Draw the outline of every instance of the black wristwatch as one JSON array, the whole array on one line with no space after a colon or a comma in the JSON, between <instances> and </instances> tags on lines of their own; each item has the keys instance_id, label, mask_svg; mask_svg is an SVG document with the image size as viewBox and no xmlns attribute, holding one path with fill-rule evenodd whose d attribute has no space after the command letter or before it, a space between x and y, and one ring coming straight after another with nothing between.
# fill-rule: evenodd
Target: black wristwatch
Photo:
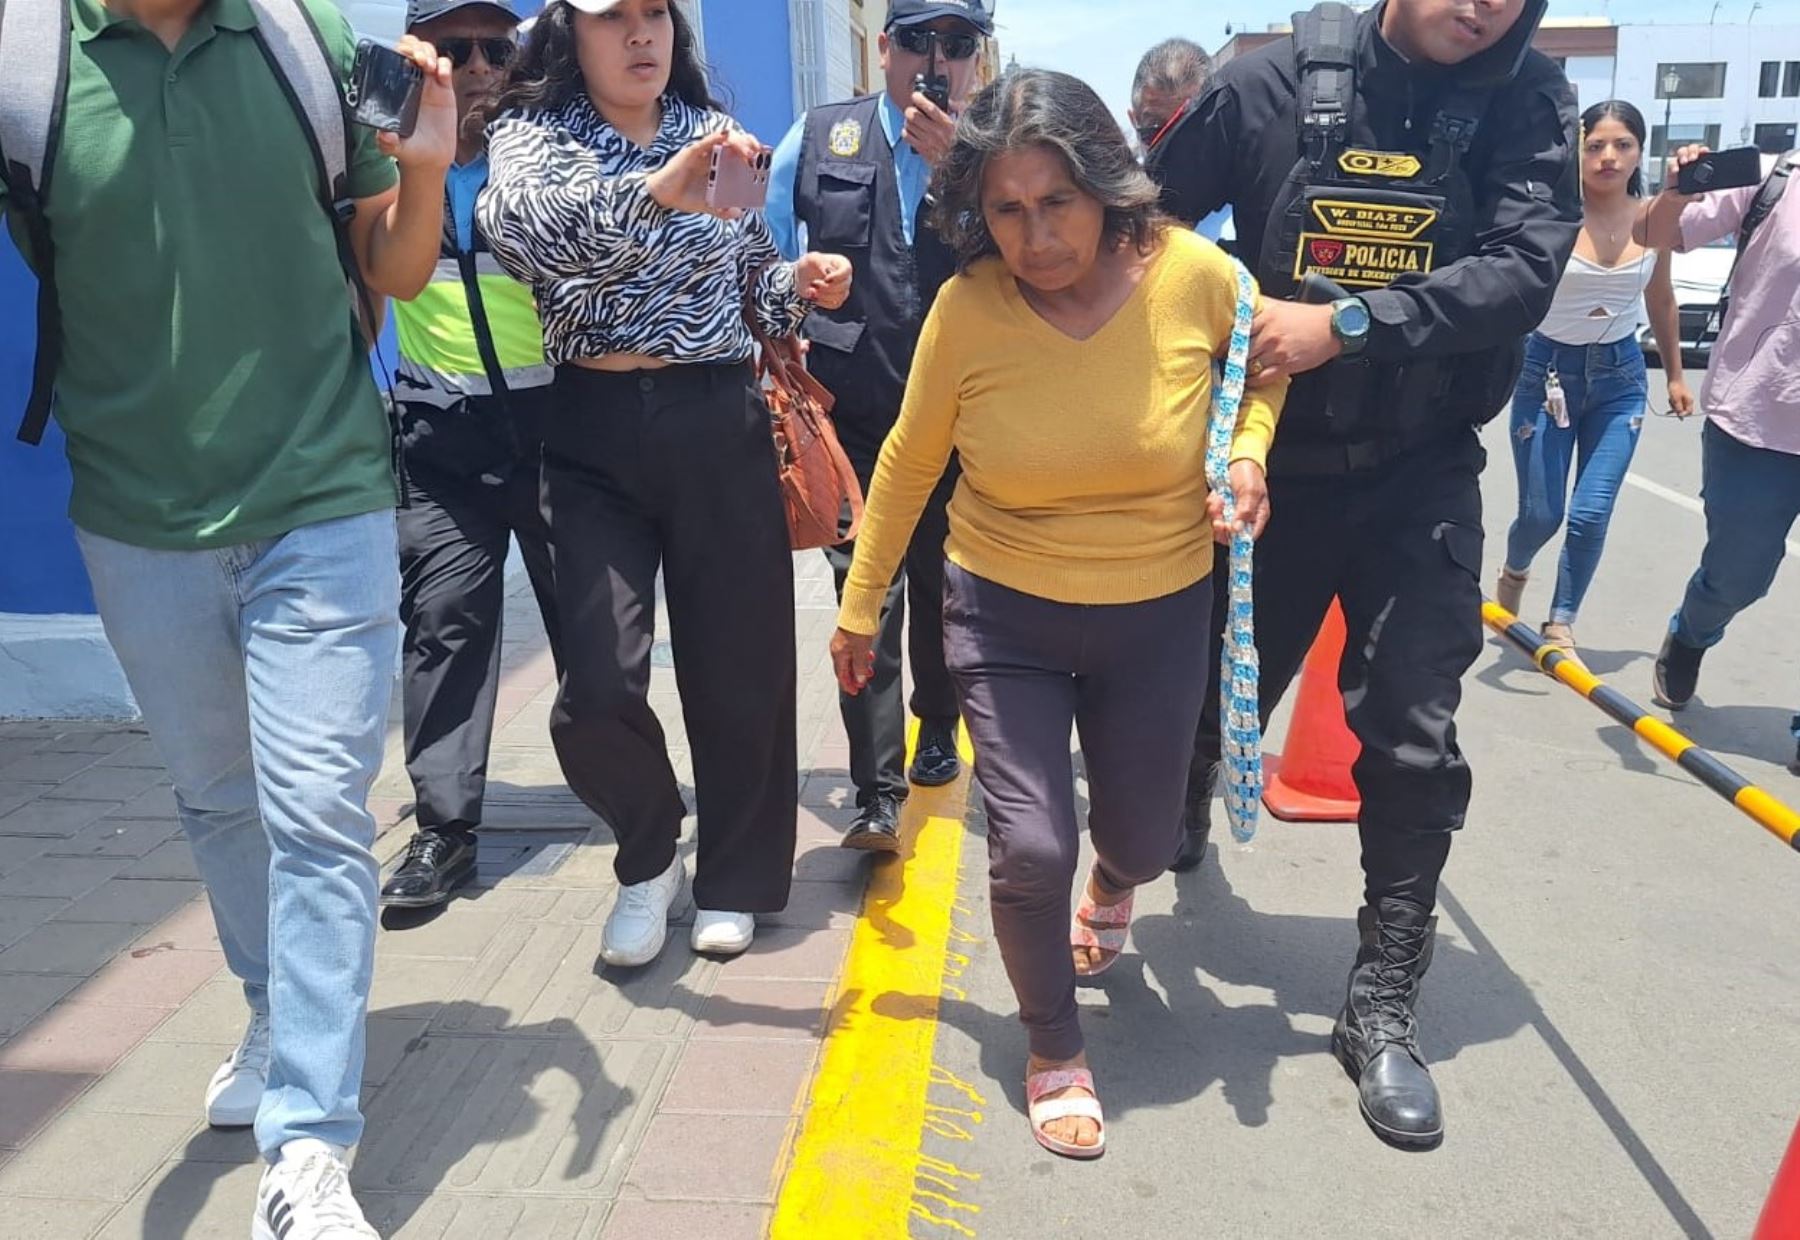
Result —
<instances>
[{"instance_id":1,"label":"black wristwatch","mask_svg":"<svg viewBox=\"0 0 1800 1240\"><path fill-rule=\"evenodd\" d=\"M1344 356L1355 356L1361 353L1366 344L1372 321L1372 317L1366 304L1360 297L1350 296L1331 302L1331 328L1341 347Z\"/></svg>"}]
</instances>

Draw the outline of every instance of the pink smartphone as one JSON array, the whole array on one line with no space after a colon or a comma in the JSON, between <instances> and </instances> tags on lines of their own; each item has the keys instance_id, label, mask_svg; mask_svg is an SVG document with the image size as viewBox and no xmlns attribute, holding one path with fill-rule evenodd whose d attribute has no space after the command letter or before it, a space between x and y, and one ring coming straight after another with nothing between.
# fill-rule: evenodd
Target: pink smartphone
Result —
<instances>
[{"instance_id":1,"label":"pink smartphone","mask_svg":"<svg viewBox=\"0 0 1800 1240\"><path fill-rule=\"evenodd\" d=\"M761 148L753 162L747 162L732 148L720 147L712 150L706 199L709 208L755 210L763 208L766 202L773 151L768 147Z\"/></svg>"}]
</instances>

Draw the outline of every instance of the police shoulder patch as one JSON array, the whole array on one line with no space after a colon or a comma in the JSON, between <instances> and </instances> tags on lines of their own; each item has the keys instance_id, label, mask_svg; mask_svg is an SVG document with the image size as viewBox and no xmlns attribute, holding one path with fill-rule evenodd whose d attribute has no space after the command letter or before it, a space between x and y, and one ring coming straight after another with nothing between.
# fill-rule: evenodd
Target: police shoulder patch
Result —
<instances>
[{"instance_id":1,"label":"police shoulder patch","mask_svg":"<svg viewBox=\"0 0 1800 1240\"><path fill-rule=\"evenodd\" d=\"M863 139L863 126L858 120L852 118L842 120L831 127L828 136L828 145L831 152L838 157L847 158L857 155L861 150Z\"/></svg>"}]
</instances>

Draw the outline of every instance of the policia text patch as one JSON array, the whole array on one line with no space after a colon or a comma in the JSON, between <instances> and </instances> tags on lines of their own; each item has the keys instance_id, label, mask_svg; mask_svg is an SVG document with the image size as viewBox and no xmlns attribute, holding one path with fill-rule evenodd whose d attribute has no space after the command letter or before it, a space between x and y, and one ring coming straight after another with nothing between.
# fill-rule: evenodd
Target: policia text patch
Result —
<instances>
[{"instance_id":1,"label":"policia text patch","mask_svg":"<svg viewBox=\"0 0 1800 1240\"><path fill-rule=\"evenodd\" d=\"M1308 203L1311 227L1301 231L1293 275L1297 281L1312 272L1348 288L1380 288L1405 275L1431 272L1435 245L1428 235L1442 212L1429 207L1366 200L1318 197Z\"/></svg>"}]
</instances>

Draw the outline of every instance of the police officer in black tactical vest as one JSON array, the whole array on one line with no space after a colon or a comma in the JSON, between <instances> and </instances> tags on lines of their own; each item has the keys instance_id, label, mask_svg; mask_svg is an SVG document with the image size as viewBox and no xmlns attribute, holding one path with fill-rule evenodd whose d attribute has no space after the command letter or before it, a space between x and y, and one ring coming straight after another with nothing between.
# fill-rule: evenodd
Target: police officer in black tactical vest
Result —
<instances>
[{"instance_id":1,"label":"police officer in black tactical vest","mask_svg":"<svg viewBox=\"0 0 1800 1240\"><path fill-rule=\"evenodd\" d=\"M1453 724L1462 677L1481 649L1482 449L1476 430L1507 402L1521 365L1523 340L1545 314L1579 227L1577 105L1560 68L1529 47L1546 0L1385 0L1366 14L1328 3L1295 17L1295 34L1220 68L1187 118L1152 151L1149 163L1174 214L1191 223L1228 204L1235 214L1240 251L1269 298L1254 323L1250 382L1294 376L1268 466L1272 519L1256 550L1255 600L1264 719L1295 676L1335 595L1349 630L1339 675L1349 723L1363 747L1355 766L1365 887L1358 948L1331 1046L1359 1087L1362 1115L1380 1136L1399 1146L1431 1148L1443 1138L1441 1105L1419 1046L1414 1009L1432 953L1438 880L1469 803L1471 781ZM1215 694L1196 746L1191 827L1203 830L1220 750Z\"/></svg>"},{"instance_id":2,"label":"police officer in black tactical vest","mask_svg":"<svg viewBox=\"0 0 1800 1240\"><path fill-rule=\"evenodd\" d=\"M993 32L989 0L895 0L879 44L887 85L882 93L812 109L798 121L775 152L766 215L779 245L789 255L824 246L851 258L855 273L850 298L839 311L813 311L804 325L810 371L836 395L836 430L866 492L883 442L898 416L918 334L939 288L955 271L955 258L930 227L925 202L932 169L951 147L955 112L976 84L982 40ZM859 814L844 841L845 847L896 852L899 809L908 792L901 654L906 601L911 603L912 710L921 723L911 781L928 787L950 783L960 771L954 737L959 709L944 661L941 614L946 509L958 473L953 463L923 514L884 611L872 684L857 697L840 696ZM855 546L848 543L827 550L840 596Z\"/></svg>"}]
</instances>

